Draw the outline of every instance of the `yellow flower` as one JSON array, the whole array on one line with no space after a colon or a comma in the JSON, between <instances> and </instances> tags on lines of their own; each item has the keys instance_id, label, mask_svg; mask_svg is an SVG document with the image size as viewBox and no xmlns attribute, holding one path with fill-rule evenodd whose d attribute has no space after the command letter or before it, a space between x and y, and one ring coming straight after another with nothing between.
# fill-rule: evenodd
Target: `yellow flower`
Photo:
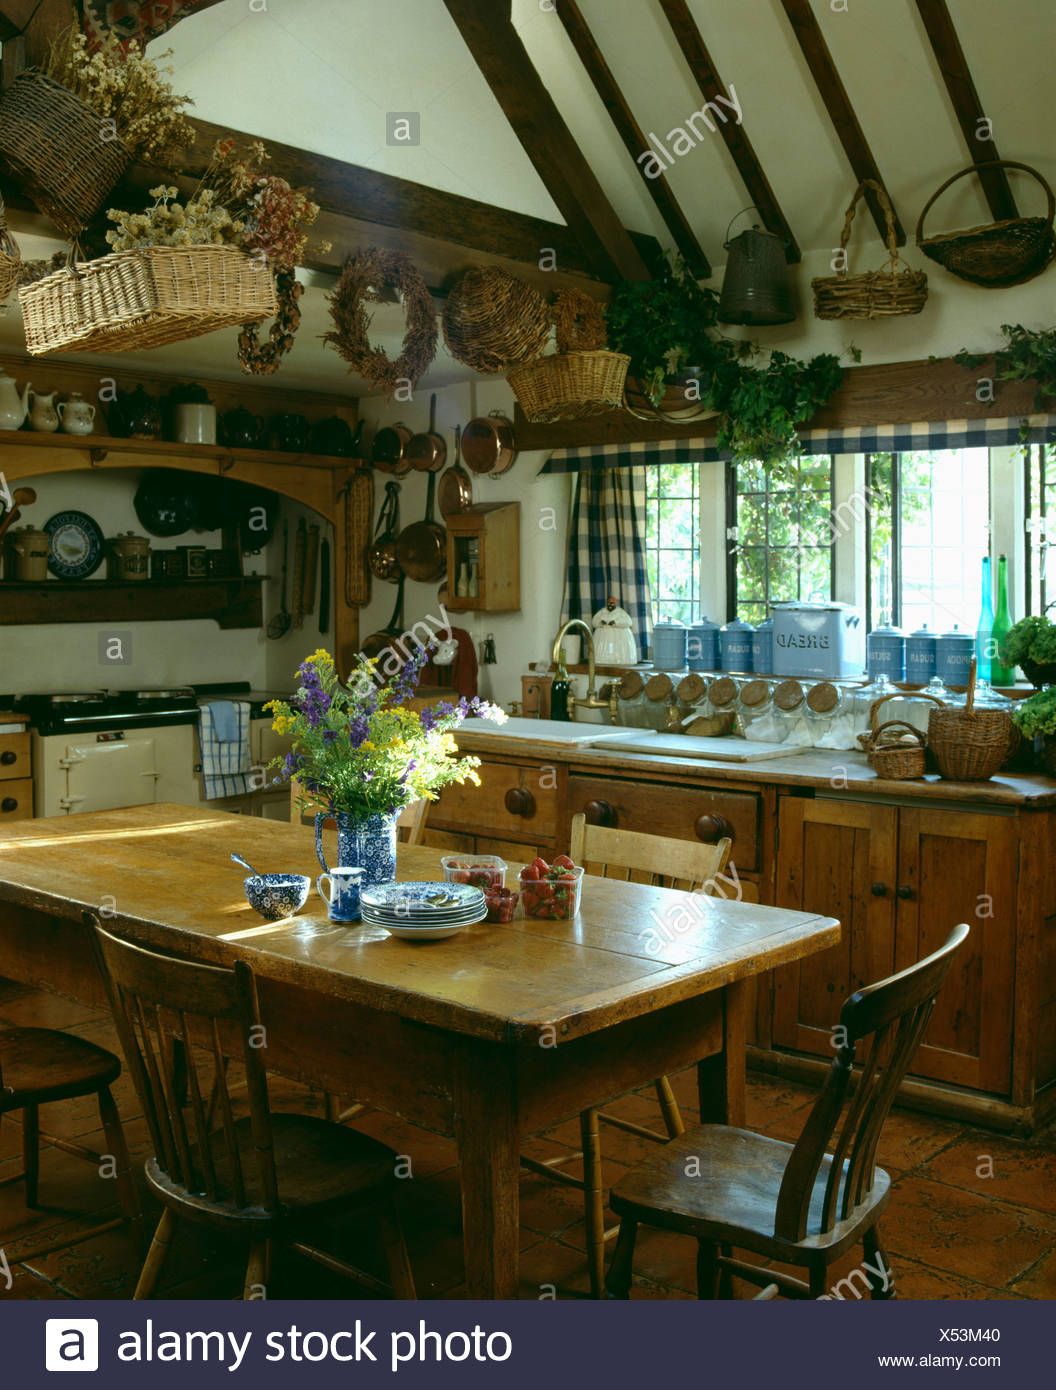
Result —
<instances>
[{"instance_id":1,"label":"yellow flower","mask_svg":"<svg viewBox=\"0 0 1056 1390\"><path fill-rule=\"evenodd\" d=\"M365 740L360 746L361 749L366 750L375 751L375 744L369 740Z\"/></svg>"}]
</instances>

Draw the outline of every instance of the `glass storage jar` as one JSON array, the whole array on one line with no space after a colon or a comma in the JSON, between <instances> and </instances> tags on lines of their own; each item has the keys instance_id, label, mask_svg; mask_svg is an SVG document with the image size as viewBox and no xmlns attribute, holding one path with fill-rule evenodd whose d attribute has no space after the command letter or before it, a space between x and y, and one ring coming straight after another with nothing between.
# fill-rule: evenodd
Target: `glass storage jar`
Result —
<instances>
[{"instance_id":1,"label":"glass storage jar","mask_svg":"<svg viewBox=\"0 0 1056 1390\"><path fill-rule=\"evenodd\" d=\"M678 727L677 718L677 706L674 696L674 682L667 672L657 672L645 683L644 726L660 732L669 732Z\"/></svg>"},{"instance_id":2,"label":"glass storage jar","mask_svg":"<svg viewBox=\"0 0 1056 1390\"><path fill-rule=\"evenodd\" d=\"M856 748L856 735L850 701L846 699L843 691L832 682L824 681L812 686L806 697L806 718L813 746L833 750L846 750Z\"/></svg>"},{"instance_id":3,"label":"glass storage jar","mask_svg":"<svg viewBox=\"0 0 1056 1390\"><path fill-rule=\"evenodd\" d=\"M771 684L761 679L750 679L742 685L737 702L737 728L742 736L753 741L772 742L778 730L773 715Z\"/></svg>"},{"instance_id":4,"label":"glass storage jar","mask_svg":"<svg viewBox=\"0 0 1056 1390\"><path fill-rule=\"evenodd\" d=\"M630 671L625 673L617 685L617 707L616 722L620 725L630 727L646 727L644 716L646 701L643 676L637 671Z\"/></svg>"},{"instance_id":5,"label":"glass storage jar","mask_svg":"<svg viewBox=\"0 0 1056 1390\"><path fill-rule=\"evenodd\" d=\"M782 735L778 741L805 747L810 747L812 740L806 717L805 693L801 683L794 679L786 679L779 684L774 692L773 701L775 709L775 718Z\"/></svg>"}]
</instances>

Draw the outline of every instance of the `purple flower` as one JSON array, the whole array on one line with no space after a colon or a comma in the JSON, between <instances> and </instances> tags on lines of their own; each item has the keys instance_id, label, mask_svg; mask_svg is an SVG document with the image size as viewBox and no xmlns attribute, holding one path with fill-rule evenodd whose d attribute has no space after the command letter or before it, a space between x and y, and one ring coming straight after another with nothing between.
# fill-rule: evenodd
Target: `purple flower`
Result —
<instances>
[{"instance_id":1,"label":"purple flower","mask_svg":"<svg viewBox=\"0 0 1056 1390\"><path fill-rule=\"evenodd\" d=\"M296 752L292 751L286 754L282 770L282 775L284 779L288 780L297 774L297 773L304 765L304 759L302 755Z\"/></svg>"},{"instance_id":2,"label":"purple flower","mask_svg":"<svg viewBox=\"0 0 1056 1390\"><path fill-rule=\"evenodd\" d=\"M349 728L350 743L353 750L358 749L368 737L370 731L368 718L362 714L358 714L350 721Z\"/></svg>"},{"instance_id":3,"label":"purple flower","mask_svg":"<svg viewBox=\"0 0 1056 1390\"><path fill-rule=\"evenodd\" d=\"M323 688L320 677L315 667L310 662L303 662L299 668L301 684L293 703L304 716L311 728L317 728L329 710L332 702L330 697Z\"/></svg>"},{"instance_id":4,"label":"purple flower","mask_svg":"<svg viewBox=\"0 0 1056 1390\"><path fill-rule=\"evenodd\" d=\"M398 780L400 784L405 783L411 773L417 765L417 761L415 759L411 759L406 768Z\"/></svg>"}]
</instances>

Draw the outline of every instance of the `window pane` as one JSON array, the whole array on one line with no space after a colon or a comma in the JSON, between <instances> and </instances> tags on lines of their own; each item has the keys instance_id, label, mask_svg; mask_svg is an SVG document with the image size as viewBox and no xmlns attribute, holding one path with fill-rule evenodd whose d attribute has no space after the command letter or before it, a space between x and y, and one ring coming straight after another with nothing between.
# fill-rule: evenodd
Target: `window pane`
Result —
<instances>
[{"instance_id":1,"label":"window pane","mask_svg":"<svg viewBox=\"0 0 1056 1390\"><path fill-rule=\"evenodd\" d=\"M944 632L955 626L974 633L978 620L982 558L989 553L990 490L988 449L922 451L900 456L901 499L900 514L902 545L901 551L900 622L910 632L925 624L933 631Z\"/></svg>"},{"instance_id":2,"label":"window pane","mask_svg":"<svg viewBox=\"0 0 1056 1390\"><path fill-rule=\"evenodd\" d=\"M699 523L699 465L694 463L647 466L646 551L654 620L676 618L688 624L699 617L699 580L700 558Z\"/></svg>"},{"instance_id":3,"label":"window pane","mask_svg":"<svg viewBox=\"0 0 1056 1390\"><path fill-rule=\"evenodd\" d=\"M831 596L833 553L832 548L831 457L803 457L796 477L770 483L759 465L737 465L736 613L739 618L758 624L775 601L826 600ZM750 489L745 487L745 479L752 481Z\"/></svg>"}]
</instances>

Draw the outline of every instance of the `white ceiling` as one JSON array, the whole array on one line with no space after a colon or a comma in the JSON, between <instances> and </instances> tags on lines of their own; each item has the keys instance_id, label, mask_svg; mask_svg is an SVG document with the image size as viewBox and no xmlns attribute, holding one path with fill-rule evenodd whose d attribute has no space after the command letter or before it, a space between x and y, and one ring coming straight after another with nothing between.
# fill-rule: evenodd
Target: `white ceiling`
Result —
<instances>
[{"instance_id":1,"label":"white ceiling","mask_svg":"<svg viewBox=\"0 0 1056 1390\"><path fill-rule=\"evenodd\" d=\"M562 221L440 0L271 0L263 11L228 0L180 23L151 50L174 49L175 85L195 98L195 114L212 121L534 216ZM736 89L745 128L803 251L834 247L855 182L778 0L691 0L691 8L722 77ZM922 203L947 176L970 162L913 0L814 0L813 8L910 239ZM950 9L1001 154L1034 165L1056 184L1056 108L1049 98L1056 15L1052 0L949 0ZM670 245L670 237L578 60L558 18L543 0L514 0L513 16L527 48L624 224ZM656 0L580 0L581 9L643 129L664 136L703 104ZM668 178L716 271L721 269L726 228L749 200L721 137L715 133L675 163ZM304 319L297 345L282 368L283 385L363 394L365 388L321 341L328 324L324 289L310 288L303 298ZM238 377L231 333L149 353L151 368ZM990 220L974 179L951 189L929 231ZM413 148L385 144L386 112L420 112L422 144ZM378 342L394 350L402 333L400 312L386 305L377 315ZM472 375L442 350L426 384L439 386ZM1023 212L1043 209L1043 194L1024 175L1011 175ZM0 345L13 351L21 344L16 310L0 319ZM871 219L862 215L853 245L877 238Z\"/></svg>"}]
</instances>

